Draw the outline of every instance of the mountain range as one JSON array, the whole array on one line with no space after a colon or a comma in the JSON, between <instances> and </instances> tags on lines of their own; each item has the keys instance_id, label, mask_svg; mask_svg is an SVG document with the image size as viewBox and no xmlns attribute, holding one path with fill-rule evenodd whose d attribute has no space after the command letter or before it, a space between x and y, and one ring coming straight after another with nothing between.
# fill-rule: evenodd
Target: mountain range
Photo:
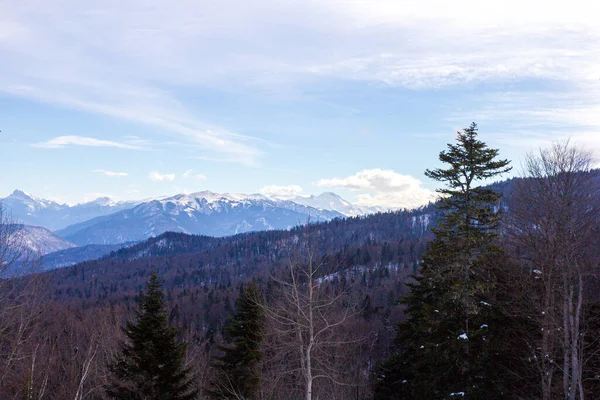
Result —
<instances>
[{"instance_id":1,"label":"mountain range","mask_svg":"<svg viewBox=\"0 0 600 400\"><path fill-rule=\"evenodd\" d=\"M93 201L72 206L65 204L60 204L54 201L40 198L20 190L15 190L8 196L0 200L4 207L11 215L15 220L15 222L27 225L40 226L53 231L100 216L106 215L134 207L138 202L115 202L106 197L99 198Z\"/></svg>"},{"instance_id":2,"label":"mountain range","mask_svg":"<svg viewBox=\"0 0 600 400\"><path fill-rule=\"evenodd\" d=\"M316 196L281 199L272 198L259 194L221 194L208 191L127 202L115 202L108 198L100 198L90 202L71 206L40 198L16 189L12 194L0 201L16 222L45 228L53 231L56 239L60 238L70 245L56 250L63 250L74 246L99 245L111 245L142 241L169 231L220 237L253 231L287 229L310 222L321 222L343 217L363 215L381 211L381 209L356 206L334 193L326 193Z\"/></svg>"},{"instance_id":3,"label":"mountain range","mask_svg":"<svg viewBox=\"0 0 600 400\"><path fill-rule=\"evenodd\" d=\"M318 222L345 216L339 212L330 210L321 210L287 200L273 200L261 195L222 195L210 192L200 192L192 194L181 194L167 198L150 200L131 208L76 224L56 232L57 235L78 245L95 244L112 244L144 240L169 231L212 236L225 236L253 231L280 229L286 229L312 221Z\"/></svg>"}]
</instances>

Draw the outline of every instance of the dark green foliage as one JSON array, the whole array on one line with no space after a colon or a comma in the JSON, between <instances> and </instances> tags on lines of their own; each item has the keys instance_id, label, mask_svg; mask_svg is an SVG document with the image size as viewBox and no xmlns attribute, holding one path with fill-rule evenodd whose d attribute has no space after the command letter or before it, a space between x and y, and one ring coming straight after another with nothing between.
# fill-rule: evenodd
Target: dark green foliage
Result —
<instances>
[{"instance_id":1,"label":"dark green foliage","mask_svg":"<svg viewBox=\"0 0 600 400\"><path fill-rule=\"evenodd\" d=\"M449 166L445 169L427 170L425 175L448 185L438 191L443 195L440 205L442 215L438 227L432 230L436 236L423 258L419 275L414 277L415 282L408 284L412 292L402 300L406 307L407 320L399 326L396 355L381 368L377 375L377 398L397 398L440 399L462 397L474 399L501 398L503 383L492 363L500 354L495 347L495 322L501 319L493 304L494 262L502 256L501 250L493 245L500 216L497 210L500 196L492 190L475 186L478 182L509 171L508 160L495 160L499 150L490 149L477 138L477 126L473 124L467 129L458 133L457 144L449 144L447 150L440 153L440 160Z\"/></svg>"},{"instance_id":2,"label":"dark green foliage","mask_svg":"<svg viewBox=\"0 0 600 400\"><path fill-rule=\"evenodd\" d=\"M190 369L185 367L184 363L186 344L177 340L178 330L169 325L163 297L162 286L157 275L153 273L147 283L145 291L140 293L139 304L135 322L128 321L123 329L128 340L121 344L121 353L109 367L111 374L110 384L105 388L109 398L118 399L188 400L197 398L197 391L190 376Z\"/></svg>"},{"instance_id":3,"label":"dark green foliage","mask_svg":"<svg viewBox=\"0 0 600 400\"><path fill-rule=\"evenodd\" d=\"M212 388L206 391L209 396L216 399L258 399L260 387L260 366L263 356L261 346L264 328L262 301L261 295L255 283L251 282L242 292L236 302L236 313L230 315L224 328L226 336L231 344L227 346L217 346L224 355L214 358L213 365L215 372Z\"/></svg>"},{"instance_id":4,"label":"dark green foliage","mask_svg":"<svg viewBox=\"0 0 600 400\"><path fill-rule=\"evenodd\" d=\"M478 140L477 127L473 122L470 127L458 133L457 144L448 144L448 150L440 153L439 160L449 165L448 169L426 170L425 175L438 181L446 183L448 187L437 190L443 195L439 207L444 214L438 228L433 230L436 236L436 246L446 245L451 248L440 248L430 251L433 255L456 254L451 257L461 256L469 258L476 256L477 249L490 243L495 236L494 232L500 220L499 213L494 209L499 205L500 195L492 189L481 187L473 187L478 181L485 180L510 171L509 160L494 160L498 155L498 149L488 149L486 144Z\"/></svg>"}]
</instances>

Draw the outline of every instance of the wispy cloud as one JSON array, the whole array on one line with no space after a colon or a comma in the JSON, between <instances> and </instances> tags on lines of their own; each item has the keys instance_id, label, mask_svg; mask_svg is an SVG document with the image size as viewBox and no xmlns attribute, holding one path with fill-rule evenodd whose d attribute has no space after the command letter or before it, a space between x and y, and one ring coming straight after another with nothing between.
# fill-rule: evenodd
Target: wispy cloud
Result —
<instances>
[{"instance_id":1,"label":"wispy cloud","mask_svg":"<svg viewBox=\"0 0 600 400\"><path fill-rule=\"evenodd\" d=\"M527 1L509 0L493 3L470 0L445 1L441 0L410 1L384 0L282 2L273 0L257 0L252 3L230 0L207 5L203 2L170 2L150 0L145 8L115 0L108 0L98 4L73 0L64 0L58 8L45 1L33 6L25 2L0 3L0 53L4 57L0 72L0 90L11 95L104 115L150 126L205 149L204 157L252 165L263 157L264 142L212 121L201 106L189 100L188 92L239 92L256 96L284 96L287 92L306 93L305 86L319 84L323 81L358 81L414 90L451 88L457 85L506 84L527 80L559 83L568 90L584 94L577 116L587 118L597 104L587 95L598 83L600 76L600 27L597 20L600 5L587 1L557 2L550 7L542 0ZM182 95L177 89L183 87L189 91ZM569 114L556 116L566 122ZM578 130L581 119L573 123Z\"/></svg>"},{"instance_id":2,"label":"wispy cloud","mask_svg":"<svg viewBox=\"0 0 600 400\"><path fill-rule=\"evenodd\" d=\"M120 149L139 150L143 148L135 145L119 142L88 137L76 136L59 136L61 137L56 137L44 142L38 142L31 145L34 147L54 149L63 148L69 146L105 147L120 148Z\"/></svg>"},{"instance_id":3,"label":"wispy cloud","mask_svg":"<svg viewBox=\"0 0 600 400\"><path fill-rule=\"evenodd\" d=\"M270 197L281 199L290 199L300 195L303 191L302 187L298 185L288 185L284 186L274 185L268 185L260 188L260 193Z\"/></svg>"},{"instance_id":4,"label":"wispy cloud","mask_svg":"<svg viewBox=\"0 0 600 400\"><path fill-rule=\"evenodd\" d=\"M124 172L117 172L100 169L96 169L98 170L94 170L91 172L102 174L109 177L123 177L128 176L128 173Z\"/></svg>"},{"instance_id":5,"label":"wispy cloud","mask_svg":"<svg viewBox=\"0 0 600 400\"><path fill-rule=\"evenodd\" d=\"M400 174L392 170L380 169L367 169L359 172L354 175L343 178L320 179L315 185L319 187L345 189L362 193L356 196L356 203L360 205L369 206L379 206L391 208L407 208L416 207L427 203L435 198L435 193L421 186L422 182L411 176Z\"/></svg>"},{"instance_id":6,"label":"wispy cloud","mask_svg":"<svg viewBox=\"0 0 600 400\"><path fill-rule=\"evenodd\" d=\"M153 181L159 182L160 181L173 181L175 178L175 174L164 174L157 172L150 172L148 176L149 179Z\"/></svg>"},{"instance_id":7,"label":"wispy cloud","mask_svg":"<svg viewBox=\"0 0 600 400\"><path fill-rule=\"evenodd\" d=\"M1 10L5 17L0 33L0 47L11 51L12 57L4 67L10 74L13 89L20 87L23 96L69 94L55 100L112 114L140 118L142 122L174 124L173 128L205 125L199 134L212 140L228 138L198 119L177 100L168 86L177 85L218 87L227 90L239 90L244 87L281 87L313 75L384 82L393 85L412 87L438 87L463 82L534 77L564 80L589 79L597 74L599 30L594 11L600 11L588 2L575 1L547 6L545 2L507 0L499 7L470 0L420 2L387 0L284 3L271 0L258 0L251 5L240 1L227 0L213 6L197 3L182 3L175 6L167 2L154 0L148 8L131 7L115 0L109 0L91 8L90 3L67 0L60 9L41 6L33 9L25 4L7 6ZM44 62L30 63L25 76L19 62L28 60ZM66 91L49 92L51 79ZM65 40L64 32L74 33L70 40ZM246 140L242 134L234 142ZM457 23L468 18L469 24ZM212 144L222 148L217 140ZM165 110L157 115L150 112ZM245 40L237 40L243 33Z\"/></svg>"},{"instance_id":8,"label":"wispy cloud","mask_svg":"<svg viewBox=\"0 0 600 400\"><path fill-rule=\"evenodd\" d=\"M173 8L166 3L158 2L144 10L111 0L97 7L67 0L61 13L51 7L32 8L28 5L0 6L2 17L0 28L0 53L9 56L0 68L0 91L17 96L117 118L154 127L183 141L201 146L207 152L219 154L243 164L255 164L262 153L255 139L204 120L197 109L181 102L173 86L185 84L198 90L208 82L201 72L191 74L200 65L217 65L218 61L206 63L206 52L198 48L204 46L197 39L205 24L197 20L196 10L181 6ZM62 22L58 25L46 23L49 17ZM186 56L197 52L205 54L197 59Z\"/></svg>"},{"instance_id":9,"label":"wispy cloud","mask_svg":"<svg viewBox=\"0 0 600 400\"><path fill-rule=\"evenodd\" d=\"M489 133L499 144L523 149L549 146L553 141L571 140L588 148L600 150L600 84L593 84L588 88L582 88L567 90L555 90L548 88L544 90L492 92L480 94L474 100L476 106L468 112L464 111L453 113L446 118L449 122L467 121L473 119L484 125L494 125L496 132Z\"/></svg>"},{"instance_id":10,"label":"wispy cloud","mask_svg":"<svg viewBox=\"0 0 600 400\"><path fill-rule=\"evenodd\" d=\"M189 169L184 172L182 176L185 178L201 180L205 180L207 179L205 175L200 173L193 173L195 172L191 169Z\"/></svg>"}]
</instances>

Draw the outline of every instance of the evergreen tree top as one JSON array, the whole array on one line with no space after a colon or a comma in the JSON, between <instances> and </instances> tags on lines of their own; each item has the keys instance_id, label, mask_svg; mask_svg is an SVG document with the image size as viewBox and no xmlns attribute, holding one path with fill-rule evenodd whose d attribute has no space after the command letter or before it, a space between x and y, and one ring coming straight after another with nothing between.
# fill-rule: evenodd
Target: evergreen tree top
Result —
<instances>
[{"instance_id":1,"label":"evergreen tree top","mask_svg":"<svg viewBox=\"0 0 600 400\"><path fill-rule=\"evenodd\" d=\"M448 183L449 188L438 189L438 192L449 195L455 195L457 191L464 192L472 188L473 182L478 180L487 179L511 171L512 167L508 166L511 162L508 160L495 160L499 153L498 149L489 149L486 144L478 139L478 131L477 124L473 122L470 126L462 131L457 132L457 144L450 143L447 150L439 153L439 160L449 165L447 169L439 168L425 171L426 176L435 180Z\"/></svg>"},{"instance_id":2,"label":"evergreen tree top","mask_svg":"<svg viewBox=\"0 0 600 400\"><path fill-rule=\"evenodd\" d=\"M156 272L152 272L150 277L146 283L144 291L140 292L139 297L139 309L137 312L138 318L151 315L156 317L163 316L167 317L167 314L164 302L164 295L162 289L162 283Z\"/></svg>"},{"instance_id":3,"label":"evergreen tree top","mask_svg":"<svg viewBox=\"0 0 600 400\"><path fill-rule=\"evenodd\" d=\"M144 291L140 293L138 300L139 308L136 312L136 317L134 321L128 321L122 330L128 339L121 344L120 353L109 366L111 376L106 391L109 397L119 399L125 398L130 399L192 400L196 398L198 392L194 385L191 369L185 366L186 343L179 341L177 337L179 333L178 329L169 325L161 282L157 274L153 272L148 281Z\"/></svg>"}]
</instances>

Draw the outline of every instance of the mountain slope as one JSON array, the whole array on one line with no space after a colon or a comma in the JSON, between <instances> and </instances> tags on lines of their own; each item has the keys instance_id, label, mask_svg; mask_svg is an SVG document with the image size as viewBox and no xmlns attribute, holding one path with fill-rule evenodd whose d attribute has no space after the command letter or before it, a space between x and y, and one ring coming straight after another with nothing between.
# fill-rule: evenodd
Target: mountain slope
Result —
<instances>
[{"instance_id":1,"label":"mountain slope","mask_svg":"<svg viewBox=\"0 0 600 400\"><path fill-rule=\"evenodd\" d=\"M65 267L91 260L95 260L120 249L124 248L128 244L118 244L116 245L90 245L77 247L73 247L53 252L43 255L41 262L41 270L50 270L58 268Z\"/></svg>"},{"instance_id":2,"label":"mountain slope","mask_svg":"<svg viewBox=\"0 0 600 400\"><path fill-rule=\"evenodd\" d=\"M321 210L289 201L273 200L261 195L246 195L218 194L210 192L200 192L186 196L182 194L166 198L151 200L133 208L73 225L56 232L60 236L79 245L94 244L114 244L132 241L141 241L168 231L215 236L224 236L253 231L280 229L287 229L311 221L325 221L344 216L336 211Z\"/></svg>"},{"instance_id":3,"label":"mountain slope","mask_svg":"<svg viewBox=\"0 0 600 400\"><path fill-rule=\"evenodd\" d=\"M36 254L43 255L50 253L75 247L75 245L57 236L45 228L35 226L19 225L19 230L20 238L29 250Z\"/></svg>"}]
</instances>

